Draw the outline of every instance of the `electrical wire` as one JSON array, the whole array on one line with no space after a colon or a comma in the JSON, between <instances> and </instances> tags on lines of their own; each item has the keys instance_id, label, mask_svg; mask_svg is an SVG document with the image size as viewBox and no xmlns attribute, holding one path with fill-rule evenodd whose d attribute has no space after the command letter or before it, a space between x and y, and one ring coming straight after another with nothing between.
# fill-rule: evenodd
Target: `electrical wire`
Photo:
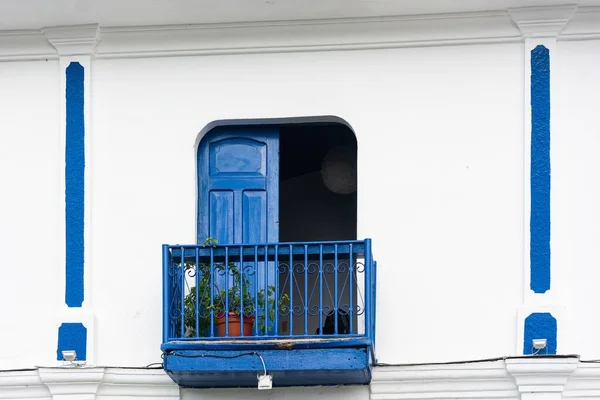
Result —
<instances>
[{"instance_id":1,"label":"electrical wire","mask_svg":"<svg viewBox=\"0 0 600 400\"><path fill-rule=\"evenodd\" d=\"M528 358L532 357L539 358L552 358L556 359L571 358L575 358L579 359L579 355L569 354L562 355L544 354L535 355L531 354L526 355L518 356L507 356L494 358L482 359L464 360L443 362L423 363L396 364L390 363L383 363L377 362L373 364L373 366L386 367L409 367L420 366L443 365L473 364L474 363L491 362L504 361L510 359Z\"/></svg>"},{"instance_id":2,"label":"electrical wire","mask_svg":"<svg viewBox=\"0 0 600 400\"><path fill-rule=\"evenodd\" d=\"M256 354L260 359L262 363L263 367L264 374L262 375L265 376L267 375L266 365L263 358L259 353L255 352L255 356Z\"/></svg>"},{"instance_id":3,"label":"electrical wire","mask_svg":"<svg viewBox=\"0 0 600 400\"><path fill-rule=\"evenodd\" d=\"M189 358L206 358L229 359L233 359L242 357L247 356L257 356L261 361L263 368L263 372L264 372L263 376L266 376L267 374L266 364L262 356L257 352L247 352L229 356L225 355L201 354L190 354L192 355L184 354L175 354L175 351L167 351L167 354L172 354L178 357Z\"/></svg>"}]
</instances>

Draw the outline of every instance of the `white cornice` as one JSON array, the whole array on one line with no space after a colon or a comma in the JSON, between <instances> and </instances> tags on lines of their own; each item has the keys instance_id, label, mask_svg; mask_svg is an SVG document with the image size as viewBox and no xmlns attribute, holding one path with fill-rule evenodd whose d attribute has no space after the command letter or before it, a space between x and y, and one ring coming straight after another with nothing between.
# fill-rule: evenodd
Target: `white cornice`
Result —
<instances>
[{"instance_id":1,"label":"white cornice","mask_svg":"<svg viewBox=\"0 0 600 400\"><path fill-rule=\"evenodd\" d=\"M600 398L600 363L596 362L588 363L582 361L570 377L564 389L563 398L568 399L596 399Z\"/></svg>"},{"instance_id":2,"label":"white cornice","mask_svg":"<svg viewBox=\"0 0 600 400\"><path fill-rule=\"evenodd\" d=\"M51 59L56 59L57 55L56 51L41 32L42 31L0 31L0 61L38 60Z\"/></svg>"},{"instance_id":3,"label":"white cornice","mask_svg":"<svg viewBox=\"0 0 600 400\"><path fill-rule=\"evenodd\" d=\"M153 369L107 368L105 373L104 380L98 392L98 397L105 400L141 397L145 399L153 398L160 399L169 399L178 400L180 397L179 388L162 369Z\"/></svg>"},{"instance_id":4,"label":"white cornice","mask_svg":"<svg viewBox=\"0 0 600 400\"><path fill-rule=\"evenodd\" d=\"M36 59L57 58L48 42L44 44L45 35L61 55L89 54L97 43L94 54L99 58L151 57L166 56L259 53L345 50L454 45L481 43L495 43L516 42L521 40L521 35L510 19L506 11L364 18L219 24L121 27L101 27L98 32L96 25L50 28L39 31L0 33L0 60ZM4 41L13 41L12 46L1 46Z\"/></svg>"},{"instance_id":5,"label":"white cornice","mask_svg":"<svg viewBox=\"0 0 600 400\"><path fill-rule=\"evenodd\" d=\"M318 20L189 25L120 27L99 27L95 24L64 27L51 27L40 30L0 32L0 61L54 59L63 56L93 54L98 58L121 58L287 52L353 50L497 43L515 43L530 37L556 37L560 40L600 39L600 7L563 6L533 7L487 12L421 15Z\"/></svg>"},{"instance_id":6,"label":"white cornice","mask_svg":"<svg viewBox=\"0 0 600 400\"><path fill-rule=\"evenodd\" d=\"M562 6L554 6L532 7L519 8L509 9L510 15L524 37L528 38L545 37L557 37L565 28L577 10L577 5L564 5Z\"/></svg>"},{"instance_id":7,"label":"white cornice","mask_svg":"<svg viewBox=\"0 0 600 400\"><path fill-rule=\"evenodd\" d=\"M563 40L581 40L600 39L600 7L580 7L570 22L561 34L559 38Z\"/></svg>"},{"instance_id":8,"label":"white cornice","mask_svg":"<svg viewBox=\"0 0 600 400\"><path fill-rule=\"evenodd\" d=\"M577 368L580 360L576 357L563 358L545 357L521 357L523 358L506 359L506 369L514 378L521 393L562 393L566 383L571 375Z\"/></svg>"},{"instance_id":9,"label":"white cornice","mask_svg":"<svg viewBox=\"0 0 600 400\"><path fill-rule=\"evenodd\" d=\"M102 39L97 50L98 58L186 55L260 53L344 50L367 49L482 43L512 42L520 40L520 34L510 21L506 12L449 14L418 16L366 18L226 24L117 28L102 29Z\"/></svg>"},{"instance_id":10,"label":"white cornice","mask_svg":"<svg viewBox=\"0 0 600 400\"><path fill-rule=\"evenodd\" d=\"M377 366L373 368L373 378L370 386L371 400L417 399L442 400L453 398L488 399L519 399L520 393L528 396L532 393L546 394L552 398L561 398L574 399L600 399L600 363L580 362L577 357L549 357L524 357L462 363L394 366ZM159 399L180 400L180 388L170 379L162 369L101 367L62 368L58 367L16 371L0 371L0 399L25 399L48 400L60 398L83 400ZM250 392L257 389L246 389Z\"/></svg>"},{"instance_id":11,"label":"white cornice","mask_svg":"<svg viewBox=\"0 0 600 400\"><path fill-rule=\"evenodd\" d=\"M42 33L44 34L48 41L56 50L60 56L89 55L94 53L99 37L99 26L96 24L84 25L57 27L50 27L42 29Z\"/></svg>"},{"instance_id":12,"label":"white cornice","mask_svg":"<svg viewBox=\"0 0 600 400\"><path fill-rule=\"evenodd\" d=\"M71 398L81 400L95 400L99 385L102 381L104 374L104 368L80 368L73 367L69 368L41 368L38 370L40 379L48 388L54 398Z\"/></svg>"},{"instance_id":13,"label":"white cornice","mask_svg":"<svg viewBox=\"0 0 600 400\"><path fill-rule=\"evenodd\" d=\"M0 399L28 399L49 400L52 398L48 389L43 383L40 378L38 370L32 370L9 371L0 372Z\"/></svg>"},{"instance_id":14,"label":"white cornice","mask_svg":"<svg viewBox=\"0 0 600 400\"><path fill-rule=\"evenodd\" d=\"M486 362L449 364L440 364L417 366L387 366L374 368L371 386L371 400L414 399L418 398L435 399L466 398L489 399L502 399L518 398L518 392L516 384L507 371L503 360Z\"/></svg>"},{"instance_id":15,"label":"white cornice","mask_svg":"<svg viewBox=\"0 0 600 400\"><path fill-rule=\"evenodd\" d=\"M523 357L464 363L374 367L371 385L371 400L421 399L438 400L454 398L501 399L518 399L530 393L551 394L560 398L561 394L565 398L600 398L600 363L582 363L577 356L567 357Z\"/></svg>"}]
</instances>

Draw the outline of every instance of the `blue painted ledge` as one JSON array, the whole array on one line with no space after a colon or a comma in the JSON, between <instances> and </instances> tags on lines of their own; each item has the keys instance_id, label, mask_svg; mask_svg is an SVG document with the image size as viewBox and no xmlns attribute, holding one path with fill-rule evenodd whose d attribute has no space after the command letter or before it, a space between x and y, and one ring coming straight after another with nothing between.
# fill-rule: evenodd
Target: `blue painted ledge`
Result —
<instances>
[{"instance_id":1,"label":"blue painted ledge","mask_svg":"<svg viewBox=\"0 0 600 400\"><path fill-rule=\"evenodd\" d=\"M312 342L292 340L242 341L236 340L217 343L208 341L174 342L165 343L162 347L164 354L164 370L180 387L193 388L257 387L257 374L262 374L263 369L261 357L264 361L268 373L273 375L273 387L328 385L350 385L369 384L371 380L371 348L367 338L321 340Z\"/></svg>"},{"instance_id":2,"label":"blue painted ledge","mask_svg":"<svg viewBox=\"0 0 600 400\"><path fill-rule=\"evenodd\" d=\"M263 368L260 356L264 360L267 372L273 376L273 387L328 385L370 384L371 374L368 348L364 348L276 350L262 350L255 352L249 352L236 350L228 351L203 351L185 350L169 351L165 353L164 368L168 375L181 387L193 388L257 387L257 374L262 374Z\"/></svg>"}]
</instances>

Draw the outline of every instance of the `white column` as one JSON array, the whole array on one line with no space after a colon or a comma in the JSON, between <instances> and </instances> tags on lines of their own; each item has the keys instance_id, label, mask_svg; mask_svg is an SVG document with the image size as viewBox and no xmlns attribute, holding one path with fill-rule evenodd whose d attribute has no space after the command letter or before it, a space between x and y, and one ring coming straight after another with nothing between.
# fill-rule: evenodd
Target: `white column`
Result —
<instances>
[{"instance_id":1,"label":"white column","mask_svg":"<svg viewBox=\"0 0 600 400\"><path fill-rule=\"evenodd\" d=\"M550 172L552 156L552 137L557 134L553 124L554 106L556 99L554 85L557 67L556 59L557 55L556 39L559 34L567 25L576 10L576 6L563 6L529 7L509 10L511 17L523 35L524 43L524 117L523 139L524 149L523 163L524 176L524 190L523 263L524 267L523 274L524 287L523 302L518 311L517 354L523 354L524 342L525 320L534 313L549 313L557 322L557 353L560 353L560 336L566 334L565 311L567 284L565 276L565 266L555 262L550 248L550 261L549 265L550 277L550 285L534 291L531 287L532 281L531 245L531 240L541 240L553 245L551 217L554 212L552 206L552 185L550 181L549 198L547 202L550 208L549 219L551 235L547 238L532 226L532 185L531 175L533 166L535 175L539 165L532 161L532 101L531 60L532 50L539 46L544 46L549 53L550 91L550 108L548 112L550 127ZM537 193L534 193L534 203L539 207ZM534 275L538 280L542 274L536 274L539 270L534 268Z\"/></svg>"},{"instance_id":2,"label":"white column","mask_svg":"<svg viewBox=\"0 0 600 400\"><path fill-rule=\"evenodd\" d=\"M92 218L91 217L91 169L92 165L91 154L91 103L92 99L91 88L91 72L93 56L99 37L99 28L97 24L85 25L43 28L43 32L49 42L56 50L59 56L59 68L60 90L58 94L60 107L60 142L58 146L60 163L58 167L61 185L58 189L58 204L62 205L57 210L62 228L62 244L59 250L60 258L59 269L56 273L58 283L60 288L57 303L56 329L64 323L81 323L87 328L87 355L86 360L88 364L93 364L95 356L94 339L95 335L91 277L92 276L90 251ZM67 306L65 299L65 289L66 285L65 272L66 259L65 240L66 225L65 216L65 155L67 119L66 102L66 71L71 63L78 63L84 68L84 122L85 144L84 156L85 160L84 181L84 260L83 277L84 297L81 306Z\"/></svg>"},{"instance_id":3,"label":"white column","mask_svg":"<svg viewBox=\"0 0 600 400\"><path fill-rule=\"evenodd\" d=\"M97 392L104 376L104 368L82 368L75 367L71 368L39 368L39 375L42 381L47 387L52 395L52 400L95 400Z\"/></svg>"},{"instance_id":4,"label":"white column","mask_svg":"<svg viewBox=\"0 0 600 400\"><path fill-rule=\"evenodd\" d=\"M580 361L576 357L568 358L543 358L524 358L506 359L506 365L507 371L514 377L522 400L561 400L564 387L571 374L575 371Z\"/></svg>"}]
</instances>

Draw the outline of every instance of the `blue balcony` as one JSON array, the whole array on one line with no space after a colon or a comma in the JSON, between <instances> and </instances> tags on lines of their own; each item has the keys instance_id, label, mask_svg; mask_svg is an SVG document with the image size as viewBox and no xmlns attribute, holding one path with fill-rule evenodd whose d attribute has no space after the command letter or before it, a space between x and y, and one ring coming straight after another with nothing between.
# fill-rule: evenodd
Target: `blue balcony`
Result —
<instances>
[{"instance_id":1,"label":"blue balcony","mask_svg":"<svg viewBox=\"0 0 600 400\"><path fill-rule=\"evenodd\" d=\"M370 382L374 352L376 292L376 264L373 260L370 239L361 241L257 244L249 245L218 245L209 242L204 245L163 245L163 336L164 370L182 387L202 388L209 387L257 387L257 375L271 374L274 387L321 385L366 384Z\"/></svg>"}]
</instances>

